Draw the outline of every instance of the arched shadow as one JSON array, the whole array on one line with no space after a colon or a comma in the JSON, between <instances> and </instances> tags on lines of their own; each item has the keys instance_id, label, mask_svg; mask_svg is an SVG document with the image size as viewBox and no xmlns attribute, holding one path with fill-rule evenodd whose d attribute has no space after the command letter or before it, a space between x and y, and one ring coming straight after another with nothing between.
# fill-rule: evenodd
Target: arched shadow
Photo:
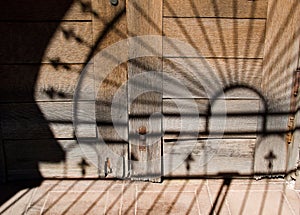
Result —
<instances>
[{"instance_id":1,"label":"arched shadow","mask_svg":"<svg viewBox=\"0 0 300 215\"><path fill-rule=\"evenodd\" d=\"M253 94L260 100L259 108L259 112L251 112L243 113L240 115L247 116L257 116L261 118L261 121L259 118L258 122L258 126L259 124L256 134L259 135L263 135L261 136L267 135L267 119L269 111L268 110L268 106L267 101L262 92L261 92L257 89L249 85L241 84L234 84L236 85L226 86L224 89L217 92L214 95L210 100L208 104L206 116L206 133L208 134L210 133L209 128L210 117L212 116L212 108L215 103L218 99L226 99L226 94L230 93L234 93L240 90L243 91L248 91ZM239 114L234 114L237 115Z\"/></svg>"},{"instance_id":2,"label":"arched shadow","mask_svg":"<svg viewBox=\"0 0 300 215\"><path fill-rule=\"evenodd\" d=\"M36 87L36 83L42 63L43 56L54 34L57 30L64 16L74 1L69 0L39 1L31 0L26 1L0 1L1 12L0 17L0 32L1 36L0 45L0 94L1 126L0 175L1 181L10 181L19 180L21 181L0 185L0 206L22 189L35 187L41 184L43 177L40 172L39 167L39 162L58 163L65 160L65 152L55 138L52 131L49 126L49 122L44 116L35 98ZM62 92L56 92L52 89L48 89L43 93L51 100L55 94L61 98L66 98ZM65 66L58 63L51 65Z\"/></svg>"}]
</instances>

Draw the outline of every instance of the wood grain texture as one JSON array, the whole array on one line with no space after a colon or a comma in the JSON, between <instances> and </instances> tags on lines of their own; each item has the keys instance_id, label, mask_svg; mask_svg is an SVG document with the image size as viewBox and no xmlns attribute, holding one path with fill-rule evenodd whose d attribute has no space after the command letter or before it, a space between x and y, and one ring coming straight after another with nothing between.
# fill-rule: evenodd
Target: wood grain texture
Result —
<instances>
[{"instance_id":1,"label":"wood grain texture","mask_svg":"<svg viewBox=\"0 0 300 215\"><path fill-rule=\"evenodd\" d=\"M129 135L131 166L131 177L143 180L152 180L159 181L161 174L161 143L160 139L161 131L161 120L160 116L153 117L148 119L152 113L161 113L162 97L162 76L159 74L162 70L162 63L160 58L162 55L162 41L151 41L131 40L129 43L129 59L134 59L129 62L128 67L128 78L134 80L128 85L129 105ZM128 32L129 36L154 35L162 35L162 1L158 1L152 0L148 1L138 0L127 1L127 16ZM137 132L142 125L147 128L147 136L145 137L146 151L141 151L139 146L143 141ZM154 71L158 73L149 79L145 78L134 79L134 76L149 71ZM154 54L159 58L136 58L146 52Z\"/></svg>"},{"instance_id":2,"label":"wood grain texture","mask_svg":"<svg viewBox=\"0 0 300 215\"><path fill-rule=\"evenodd\" d=\"M210 59L188 58L164 58L163 67L164 74L169 76L175 79L185 86L190 93L184 97L187 98L191 97L196 98L205 98L209 97L207 90L216 96L220 93L219 90L224 89L228 98L257 98L256 93L252 90L261 91L261 83L262 63L262 59ZM173 98L174 94L173 89L176 89L177 82L168 81L168 79L164 79L164 98ZM188 71L189 65L197 65L192 71ZM181 95L178 92L178 96L175 95L176 98ZM204 65L203 60L208 64Z\"/></svg>"},{"instance_id":3,"label":"wood grain texture","mask_svg":"<svg viewBox=\"0 0 300 215\"><path fill-rule=\"evenodd\" d=\"M163 27L163 31L165 36L181 40L193 46L199 53L201 55L205 57L223 57L246 58L263 58L263 53L265 30L265 20L228 19L206 18L164 18ZM180 49L177 53L173 53L168 50L170 47L166 46L163 51L163 55L175 57L182 56ZM189 56L188 54L183 57Z\"/></svg>"},{"instance_id":4,"label":"wood grain texture","mask_svg":"<svg viewBox=\"0 0 300 215\"><path fill-rule=\"evenodd\" d=\"M164 156L172 156L176 159L183 159L183 163L176 168L172 167L172 161L165 168L174 169L168 176L216 176L224 174L240 174L249 175L253 173L253 168L255 143L255 139L214 139L212 140L201 140L196 142L192 141L168 142L164 142ZM189 157L184 158L182 156L184 152L188 153L192 149Z\"/></svg>"},{"instance_id":5,"label":"wood grain texture","mask_svg":"<svg viewBox=\"0 0 300 215\"><path fill-rule=\"evenodd\" d=\"M298 95L292 95L291 102L291 111L295 111L294 120L293 134L293 138L291 144L289 144L288 158L288 162L287 171L297 171L297 169L300 165L300 105L299 88L298 91ZM300 67L300 49L299 52L299 57L297 65L298 70ZM299 174L298 175L298 179L296 180L300 180ZM296 80L294 79L294 81L298 81Z\"/></svg>"},{"instance_id":6,"label":"wood grain texture","mask_svg":"<svg viewBox=\"0 0 300 215\"><path fill-rule=\"evenodd\" d=\"M90 22L65 22L61 23L53 22L48 22L44 23L34 22L15 23L11 22L2 22L0 25L0 33L2 36L0 43L0 64L28 63L53 62L56 63L84 63L92 47L92 26Z\"/></svg>"},{"instance_id":7,"label":"wood grain texture","mask_svg":"<svg viewBox=\"0 0 300 215\"><path fill-rule=\"evenodd\" d=\"M128 174L128 127L127 104L127 99L123 99L113 104L113 99L119 88L127 81L127 65L125 61L124 63L110 71L106 77L101 78L102 82L99 89L95 89L97 93L96 100L96 115L98 134L102 137L108 148L99 144L98 148L101 153L99 157L99 171L101 177L106 176L107 172L105 166L108 158L113 168L113 170L110 176L119 177L126 177ZM118 5L116 6L111 5L110 1L100 0L92 0L92 5L99 17L93 17L93 41L95 54L104 50L108 47L127 38L126 7L124 0L119 1ZM106 62L103 64L95 59L94 64L94 71L95 77L100 77L103 67L106 67L105 63L110 64L114 57L108 57ZM114 116L112 116L112 105L114 105L115 110L119 112ZM125 118L119 119L118 115L123 115L126 113ZM118 118L116 124L113 124L113 117ZM127 91L123 90L123 96L127 97ZM121 50L127 54L128 50ZM115 128L122 133L120 135ZM120 171L116 169L120 167ZM117 58L120 56L113 56Z\"/></svg>"},{"instance_id":8,"label":"wood grain texture","mask_svg":"<svg viewBox=\"0 0 300 215\"><path fill-rule=\"evenodd\" d=\"M90 160L96 161L97 155L93 147L87 146L79 146L76 140L55 140L47 139L45 140L27 140L5 141L5 150L7 155L15 155L13 156L7 156L7 160L8 176L9 180L17 179L32 178L39 176L53 178L77 178L92 177L94 178L98 176L97 166L94 165ZM82 169L82 159L85 159L86 164Z\"/></svg>"},{"instance_id":9,"label":"wood grain texture","mask_svg":"<svg viewBox=\"0 0 300 215\"><path fill-rule=\"evenodd\" d=\"M120 0L117 6L112 6L110 1L102 0L92 0L92 6L95 11L99 16L93 18L93 35L95 47L94 47L98 52L109 46L123 39L127 39L127 31L126 8L126 0ZM126 52L126 50L123 51Z\"/></svg>"},{"instance_id":10,"label":"wood grain texture","mask_svg":"<svg viewBox=\"0 0 300 215\"><path fill-rule=\"evenodd\" d=\"M74 138L74 132L72 122L72 102L42 102L40 103L20 103L4 104L0 106L2 114L2 120L1 118L2 125L3 139L40 139L63 138Z\"/></svg>"},{"instance_id":11,"label":"wood grain texture","mask_svg":"<svg viewBox=\"0 0 300 215\"><path fill-rule=\"evenodd\" d=\"M45 101L61 101L72 100L76 85L80 74L84 66L83 64L57 64L30 65L0 65L0 77L2 81L0 86L1 90L0 99L1 102L22 102Z\"/></svg>"},{"instance_id":12,"label":"wood grain texture","mask_svg":"<svg viewBox=\"0 0 300 215\"><path fill-rule=\"evenodd\" d=\"M232 137L237 138L256 138L258 130L258 119L260 118L259 111L259 100L239 100L231 99L210 101L206 99L198 99L194 100L186 99L164 99L163 104L163 109L164 119L163 123L165 132L164 139L187 139L196 132L199 138L203 138L209 136L209 138L215 138L219 135L224 135L224 138L228 138ZM185 123L188 122L192 123L192 121L195 117L199 117L199 122L195 122L195 125L187 127ZM194 113L194 105L197 105L198 112ZM219 122L217 126L214 122ZM182 135L178 133L182 131Z\"/></svg>"},{"instance_id":13,"label":"wood grain texture","mask_svg":"<svg viewBox=\"0 0 300 215\"><path fill-rule=\"evenodd\" d=\"M238 18L266 18L267 8L267 0L257 0L253 1L243 0L239 1L237 0L231 1L233 0L218 0L214 1L208 0L200 0L202 1L194 0L164 0L164 6L163 10L164 16L177 17L215 17Z\"/></svg>"},{"instance_id":14,"label":"wood grain texture","mask_svg":"<svg viewBox=\"0 0 300 215\"><path fill-rule=\"evenodd\" d=\"M268 4L268 13L266 27L266 35L264 55L263 65L262 84L263 93L267 100L268 109L270 113L277 113L279 116L273 119L268 119L268 123L274 130L278 129L279 131L283 127L285 127L287 131L288 116L282 113L288 113L290 110L290 100L292 88L293 73L297 68L297 62L299 54L300 30L299 21L300 23L300 6L298 1L275 1L271 0ZM287 152L286 151L288 147L285 140L285 134L281 133L276 138L272 136L264 138L265 146L261 146L258 156L262 157L270 151L278 151L283 150L281 146L285 146L285 152L280 153L277 157L278 160L287 161ZM283 170L282 163L278 163L273 167L273 171ZM260 169L261 164L257 162L255 168ZM288 164L285 164L285 169Z\"/></svg>"},{"instance_id":15,"label":"wood grain texture","mask_svg":"<svg viewBox=\"0 0 300 215\"><path fill-rule=\"evenodd\" d=\"M52 20L50 21L58 20L56 21L67 20L91 20L92 12L93 12L89 6L91 4L90 0L80 0L76 1L68 0L53 0L45 2L41 1L29 0L25 1L19 0L14 1L3 1L0 3L0 7L3 11L0 15L0 20L7 21L5 20L14 21L47 21Z\"/></svg>"},{"instance_id":16,"label":"wood grain texture","mask_svg":"<svg viewBox=\"0 0 300 215\"><path fill-rule=\"evenodd\" d=\"M68 101L64 102L48 102L26 103L20 103L4 104L0 105L0 108L3 114L2 116L3 138L8 139L38 139L61 138L74 138L73 119L73 103ZM118 142L123 140L114 130L111 119L110 111L101 112L101 107L96 103L97 112L96 110L96 122L101 133L106 141L114 141ZM80 113L84 115L86 113L87 117L90 110L84 110ZM123 126L127 127L125 122ZM95 105L94 102L91 104Z\"/></svg>"}]
</instances>

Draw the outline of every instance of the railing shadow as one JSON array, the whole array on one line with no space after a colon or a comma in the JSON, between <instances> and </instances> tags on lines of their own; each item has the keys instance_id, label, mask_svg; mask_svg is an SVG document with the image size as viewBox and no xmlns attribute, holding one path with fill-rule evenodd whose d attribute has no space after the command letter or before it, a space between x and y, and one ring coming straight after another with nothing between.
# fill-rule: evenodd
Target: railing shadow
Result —
<instances>
[{"instance_id":1,"label":"railing shadow","mask_svg":"<svg viewBox=\"0 0 300 215\"><path fill-rule=\"evenodd\" d=\"M0 68L3 78L1 82L1 127L2 135L1 139L2 151L1 156L7 156L0 161L4 164L0 168L9 166L13 169L15 165L22 165L26 160L15 160L9 156L10 153L15 155L27 153L31 155L35 154L26 167L33 171L26 177L40 179L17 183L13 188L5 190L6 184L1 187L0 206L22 189L39 186L44 178L39 171L39 162L57 163L65 161L67 150L62 148L50 127L51 123L67 124L71 126L72 120L56 120L46 119L35 98L36 90L36 84L45 51L58 28L68 40L72 39L89 49L82 63L82 67L89 62L97 52L99 46L118 21L126 15L125 9L118 13L110 22L96 39L92 45L76 34L73 30L63 28L59 25L63 22L63 17L74 3L79 4L83 13L88 13L96 19L101 21L101 15L94 11L90 4L79 1L64 0L66 1L55 1L50 4L26 1L26 3L2 2L0 6L5 12L0 14L0 30L2 35ZM253 116L262 118L261 127L255 131L229 131L223 135L259 135L263 136L274 135L285 136L289 131L285 129L278 130L267 130L268 118L275 116L287 117L292 114L298 113L299 109L292 112L283 112L269 111L269 101L260 90L249 85L237 83L243 77L235 77L226 59L224 68L218 62L215 68L219 70L225 93L233 89L242 88L254 91L264 106L259 112L249 112L226 114L230 117ZM269 176L265 172L259 173L242 175L234 172L216 174L190 175L190 164L193 160L193 155L189 155L185 165L189 176L167 176L163 179L196 179L219 178L223 179L223 183L212 206L210 214L219 213L221 208L217 209L217 205L223 205L233 178L249 178L259 174ZM209 123L211 115L211 106L221 93L217 92L207 108L207 113L188 113L192 118L194 114L198 116L202 114L206 119L205 130L199 132L199 139L215 132L209 129ZM72 99L72 93L57 90L50 87L43 92L49 101L57 97L62 101ZM62 61L59 55L55 58L51 58L47 64L57 70L64 69L71 72L74 66ZM220 21L216 20L217 29L219 33L222 46L222 54L226 55L228 50L225 44L224 34ZM206 31L199 18L198 22L213 57L217 57ZM268 162L268 168L272 169L272 162L277 158L271 150L265 158ZM182 26L182 31L189 43L195 45L188 31L178 21L177 25ZM21 131L13 128L14 124L22 126L27 125L29 127L20 129L26 136L20 137L16 131ZM167 184L150 206L150 211L161 197L166 189ZM248 31L249 38L255 33L250 19ZM0 169L3 174L2 178L9 179L11 173L6 170ZM185 76L194 87L198 87L198 83L191 77ZM112 126L110 122L97 121L97 125L105 126ZM18 88L19 80L26 82L25 90ZM85 160L81 160L82 178L85 174ZM27 103L31 104L30 113L22 111ZM117 144L123 144L127 141L121 141L116 143L116 139L106 139L106 141ZM41 23L29 31L28 23ZM34 122L26 118L21 122L22 116L35 116ZM51 22L51 27L46 32L42 25ZM233 43L238 41L238 31L234 31ZM16 36L16 41L12 41L11 34L21 34L21 39ZM65 215L74 206L70 204L64 212ZM180 194L179 192L171 204L176 204ZM219 9L216 1L214 1L216 16ZM133 201L125 213L130 211L135 204ZM40 135L41 130L43 137L36 141L35 136ZM102 201L103 196L101 194L94 202ZM93 209L94 203L86 210L86 214ZM245 51L245 56L248 57L249 43ZM235 46L234 57L238 57L238 51ZM28 70L15 66L30 66ZM85 190L85 193L93 186L92 182ZM126 33L114 30L123 37ZM198 17L200 16L195 9L193 16ZM270 172L274 174L286 174L286 172ZM165 4L172 13L172 6ZM275 37L276 39L283 29L280 29ZM80 201L83 195L79 195L76 201ZM229 82L226 76L225 72L229 72ZM13 30L14 27L21 27L21 30ZM175 132L168 132L164 134L178 134ZM68 139L77 140L74 135ZM251 15L256 9L253 5ZM18 105L24 106L20 109L16 109ZM233 14L236 14L236 8L233 8ZM170 114L170 118L179 116ZM142 195L142 191L137 197L139 199ZM221 196L225 188L225 196ZM295 127L292 132L300 129ZM287 47L280 52L283 52L290 47ZM119 201L120 195L114 201ZM107 210L111 210L113 203ZM234 26L238 25L235 19ZM32 146L30 150L28 143ZM190 0L191 5L195 4ZM37 132L33 131L38 127ZM39 11L43 11L42 16ZM235 64L235 69L239 66ZM17 86L14 90L12 86ZM79 177L74 179L84 179ZM167 211L171 213L171 208ZM76 182L70 187L75 186ZM296 12L292 10L291 14ZM146 184L143 189L147 188ZM245 63L242 67L246 67ZM10 143L13 147L9 147ZM243 205L247 198L246 196Z\"/></svg>"}]
</instances>

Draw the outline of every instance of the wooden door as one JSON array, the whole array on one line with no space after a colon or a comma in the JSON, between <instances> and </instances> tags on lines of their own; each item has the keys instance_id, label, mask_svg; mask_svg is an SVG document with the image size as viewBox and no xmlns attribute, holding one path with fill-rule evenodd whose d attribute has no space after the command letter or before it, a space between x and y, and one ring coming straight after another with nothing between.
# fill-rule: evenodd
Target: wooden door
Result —
<instances>
[{"instance_id":1,"label":"wooden door","mask_svg":"<svg viewBox=\"0 0 300 215\"><path fill-rule=\"evenodd\" d=\"M298 147L297 139L288 143L286 140L288 120L292 113L290 103L294 73L296 71L299 54L299 19L300 6L298 1L274 1L270 0L246 1L212 1L166 0L163 4L163 34L168 37L177 38L191 45L199 52L201 56L183 50L171 51L172 47L163 44L163 72L177 78L191 93L186 97L173 97L164 91L163 98L164 132L163 152L170 155L173 160L178 159L185 151L190 150L191 154L177 167L172 167L172 162L168 162L164 168L172 171L164 173L171 177L192 175L193 177L226 175L251 177L255 175L264 175L268 174L283 175L288 171L295 170L298 150L294 147ZM191 141L187 131L182 127L182 120L188 120L199 115L200 120L197 141ZM198 106L198 113L189 112L191 101ZM179 103L187 104L183 111L175 106ZM188 72L187 68L191 65L196 65L192 68L198 72ZM207 79L207 72L211 72L211 79ZM209 85L201 83L201 79L205 82L210 82ZM168 88L168 83L164 83L164 89ZM187 135L179 135L181 131Z\"/></svg>"}]
</instances>

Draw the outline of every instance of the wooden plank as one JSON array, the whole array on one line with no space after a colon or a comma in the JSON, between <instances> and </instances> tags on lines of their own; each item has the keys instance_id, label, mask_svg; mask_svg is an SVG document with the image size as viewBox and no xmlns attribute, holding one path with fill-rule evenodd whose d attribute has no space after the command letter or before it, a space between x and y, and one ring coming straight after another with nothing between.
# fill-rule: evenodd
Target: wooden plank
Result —
<instances>
[{"instance_id":1,"label":"wooden plank","mask_svg":"<svg viewBox=\"0 0 300 215\"><path fill-rule=\"evenodd\" d=\"M85 65L81 64L53 64L31 65L0 65L0 75L1 83L0 87L1 91L0 98L0 102L23 102L46 101L51 101L72 100L75 89L80 73Z\"/></svg>"},{"instance_id":2,"label":"wooden plank","mask_svg":"<svg viewBox=\"0 0 300 215\"><path fill-rule=\"evenodd\" d=\"M93 35L95 47L94 48L97 52L102 50L107 47L117 42L127 38L127 30L126 7L126 1L122 0L118 1L118 6L113 6L110 1L102 0L92 0L92 4L95 11L100 17L93 17ZM126 52L126 50L123 51Z\"/></svg>"},{"instance_id":3,"label":"wooden plank","mask_svg":"<svg viewBox=\"0 0 300 215\"><path fill-rule=\"evenodd\" d=\"M11 180L18 179L35 178L39 176L50 178L80 178L91 177L96 178L98 174L97 166L89 160L95 161L97 158L97 154L93 148L93 147L86 145L81 145L79 146L76 140L61 140L47 139L45 140L25 140L5 141L5 148L8 172L8 179ZM81 165L84 159L85 165Z\"/></svg>"},{"instance_id":4,"label":"wooden plank","mask_svg":"<svg viewBox=\"0 0 300 215\"><path fill-rule=\"evenodd\" d=\"M165 164L164 170L173 170L168 172L168 176L195 176L193 177L218 176L224 174L230 174L233 176L238 174L245 175L251 175L253 172L255 143L255 139L214 139L210 140L190 141L168 142L164 142L164 156L169 158L168 162L163 163ZM181 163L177 162L178 160L182 161Z\"/></svg>"},{"instance_id":5,"label":"wooden plank","mask_svg":"<svg viewBox=\"0 0 300 215\"><path fill-rule=\"evenodd\" d=\"M280 1L269 0L268 12L266 28L266 35L264 55L263 65L262 86L263 92L267 102L268 108L270 113L278 114L278 117L271 119L267 118L268 126L272 127L275 130L281 130L283 126L287 131L288 116L283 113L288 113L290 110L290 99L291 95L293 74L297 67L297 63L299 52L300 32L300 28L299 24L300 20L300 6L297 0L288 1L278 0ZM288 146L285 140L285 134L281 133L276 136L270 135L264 137L265 147L264 149L264 145L256 155L261 158L260 161L264 162L262 158L271 151L280 153L277 156L277 160L283 161L287 161ZM272 171L279 171L285 169L287 164L283 167L281 162L278 162L276 166L274 163ZM256 162L255 168L265 172L269 169L260 162ZM266 169L260 169L263 165ZM286 146L283 151L282 146Z\"/></svg>"},{"instance_id":6,"label":"wooden plank","mask_svg":"<svg viewBox=\"0 0 300 215\"><path fill-rule=\"evenodd\" d=\"M297 167L296 173L298 173L294 179L296 179L296 183L295 188L296 189L300 190L300 176L299 172L300 162L300 122L300 100L298 99L296 103L296 107L297 111L295 117L295 130L294 134L293 145L294 149L292 149L292 155L289 157L291 157L289 161L289 168L295 168L295 166ZM299 52L298 67L299 69L300 67L300 54ZM297 164L295 165L293 164Z\"/></svg>"},{"instance_id":7,"label":"wooden plank","mask_svg":"<svg viewBox=\"0 0 300 215\"><path fill-rule=\"evenodd\" d=\"M40 103L24 103L6 104L0 105L0 108L2 113L2 130L4 139L41 139L64 138L74 138L74 131L72 121L72 102L42 102Z\"/></svg>"},{"instance_id":8,"label":"wooden plank","mask_svg":"<svg viewBox=\"0 0 300 215\"><path fill-rule=\"evenodd\" d=\"M31 20L40 21L50 21L58 20L56 21L67 20L91 20L92 12L89 6L90 4L90 0L82 0L78 1L66 0L53 0L45 2L41 1L29 0L24 1L20 0L14 1L0 1L0 7L3 11L0 15L0 20L6 21L33 21Z\"/></svg>"},{"instance_id":9,"label":"wooden plank","mask_svg":"<svg viewBox=\"0 0 300 215\"><path fill-rule=\"evenodd\" d=\"M208 98L204 84L209 85L209 91L212 91L217 96L219 89L226 89L227 91L226 98L242 98L240 99L249 98L257 99L257 94L252 90L261 91L261 83L262 63L262 59L205 59L205 60L197 58L165 58L163 63L163 69L164 73L178 81L186 87L189 92L189 95L185 95L185 98L193 97L194 98ZM174 93L172 89L176 89L176 83L173 81L168 81L164 78L164 98L170 98L174 97ZM191 71L188 71L189 65L195 65L198 66ZM180 93L178 93L175 97L180 96ZM203 61L204 61L208 64L204 65ZM206 74L209 72L213 74ZM220 85L222 86L215 86Z\"/></svg>"},{"instance_id":10,"label":"wooden plank","mask_svg":"<svg viewBox=\"0 0 300 215\"><path fill-rule=\"evenodd\" d=\"M238 18L266 18L267 8L267 0L259 0L251 1L243 0L239 1L225 0L218 0L214 1L208 0L200 0L202 1L194 0L164 0L164 6L163 10L164 16L175 17L215 17Z\"/></svg>"},{"instance_id":11,"label":"wooden plank","mask_svg":"<svg viewBox=\"0 0 300 215\"><path fill-rule=\"evenodd\" d=\"M2 36L0 43L0 64L30 63L50 62L54 63L84 63L92 47L92 27L90 22L65 22L61 23L55 22L32 22L24 23L2 22L0 25L0 33Z\"/></svg>"},{"instance_id":12,"label":"wooden plank","mask_svg":"<svg viewBox=\"0 0 300 215\"><path fill-rule=\"evenodd\" d=\"M38 139L61 138L74 138L73 117L73 102L38 102L36 103L16 103L0 105L0 109L3 114L2 116L3 138L6 139ZM111 110L110 106L106 104L100 106L97 101L96 106L96 122L100 133L104 140L110 143L124 141L124 134L121 138L116 131L112 123L111 114L107 109ZM127 124L125 121L122 126L124 126L127 130Z\"/></svg>"},{"instance_id":13,"label":"wooden plank","mask_svg":"<svg viewBox=\"0 0 300 215\"><path fill-rule=\"evenodd\" d=\"M129 102L128 106L129 114L129 135L131 166L131 177L141 180L149 180L160 181L161 171L161 117L159 116L148 119L151 114L156 113L161 113L162 97L162 77L160 73L162 70L162 62L160 58L162 53L162 40L153 41L145 39L143 40L129 40L129 59L134 59L129 61L128 68L128 77L131 82L128 87ZM162 35L162 1L152 0L148 1L140 0L127 1L127 16L128 32L129 36L154 35ZM133 77L144 72L151 74L148 71L155 71L154 75L148 78L135 78ZM141 56L146 52L158 57L135 59ZM142 137L137 131L146 130L147 136ZM146 143L145 152L143 146L138 145Z\"/></svg>"},{"instance_id":14,"label":"wooden plank","mask_svg":"<svg viewBox=\"0 0 300 215\"><path fill-rule=\"evenodd\" d=\"M164 18L163 26L164 36L175 38L185 42L196 48L200 55L207 57L223 57L246 58L263 58L263 53L265 30L265 20L229 19L207 18ZM170 46L164 46L163 55L170 57L176 57L181 56L188 57L192 57L192 53L186 53L182 56L183 50L179 50L175 53L171 50Z\"/></svg>"},{"instance_id":15,"label":"wooden plank","mask_svg":"<svg viewBox=\"0 0 300 215\"><path fill-rule=\"evenodd\" d=\"M127 99L123 99L112 104L114 96L117 92L121 93L119 88L127 81L127 65L125 61L124 63L110 71L106 77L101 78L102 82L98 89L95 89L97 93L96 100L96 116L98 132L98 135L102 137L105 145L99 145L98 148L101 153L99 157L99 170L100 176L105 177L108 173L110 177L127 177L128 173L128 127L127 104ZM100 0L92 0L93 7L100 17L93 17L93 40L95 54L102 51L106 52L108 48L118 42L126 39L127 37L126 8L125 1L119 1L118 6L113 6L110 1ZM102 75L101 70L106 66L102 63L94 59L94 73L97 81ZM112 105L114 105L114 110L118 112L117 116L126 114L125 118L119 119L113 124L112 117L117 117L112 115ZM106 168L107 158L114 169L110 173L107 172ZM113 59L112 57L106 59L107 64L111 63ZM121 92L127 98L127 93L125 89ZM122 171L116 170L115 167L122 168ZM123 52L127 53L128 49L124 49ZM119 56L113 56L118 59Z\"/></svg>"},{"instance_id":16,"label":"wooden plank","mask_svg":"<svg viewBox=\"0 0 300 215\"><path fill-rule=\"evenodd\" d=\"M226 139L231 137L238 138L256 138L258 130L258 119L262 117L259 114L259 100L240 100L231 99L210 101L206 99L196 99L191 101L190 99L163 99L163 109L164 119L163 124L165 133L164 138L165 140L172 139L188 139L193 132L199 133L199 138L203 138L209 136L209 138L215 138L223 134ZM192 127L196 130L190 130L192 126L186 127L184 123L188 122L192 123L191 119L199 116L199 122ZM198 107L198 112L194 113L194 105ZM212 122L219 122L219 125L225 125L223 126L217 126ZM211 113L208 112L211 106ZM182 132L179 137L179 132Z\"/></svg>"}]
</instances>

